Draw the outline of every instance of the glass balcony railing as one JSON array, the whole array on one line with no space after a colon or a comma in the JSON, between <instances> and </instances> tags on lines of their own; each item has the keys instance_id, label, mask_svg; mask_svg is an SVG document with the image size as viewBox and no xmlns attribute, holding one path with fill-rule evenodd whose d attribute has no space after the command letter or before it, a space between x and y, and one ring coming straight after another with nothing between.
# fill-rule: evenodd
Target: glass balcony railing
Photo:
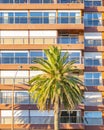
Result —
<instances>
[{"instance_id":1,"label":"glass balcony railing","mask_svg":"<svg viewBox=\"0 0 104 130\"><path fill-rule=\"evenodd\" d=\"M92 125L90 126L95 125L103 125L103 119L98 117L84 117L84 124L87 125Z\"/></svg>"},{"instance_id":2,"label":"glass balcony railing","mask_svg":"<svg viewBox=\"0 0 104 130\"><path fill-rule=\"evenodd\" d=\"M63 3L61 4L70 3L83 3L83 0L58 0L58 3Z\"/></svg>"},{"instance_id":3,"label":"glass balcony railing","mask_svg":"<svg viewBox=\"0 0 104 130\"><path fill-rule=\"evenodd\" d=\"M45 4L58 3L62 4L61 3L63 4L68 3L83 3L83 0L57 0L59 1L55 0L0 0L0 3L9 4L7 3L13 4L11 3L20 4L25 3L38 4L44 3Z\"/></svg>"},{"instance_id":4,"label":"glass balcony railing","mask_svg":"<svg viewBox=\"0 0 104 130\"><path fill-rule=\"evenodd\" d=\"M28 37L22 38L20 38L16 37L18 38L14 37L16 38L10 38L12 37L8 38L10 37L6 38L7 37L3 38L1 36L0 40L0 44L83 44L84 42L80 40L76 37L67 37L62 36L58 37L48 37L42 38L38 37L34 37L26 38Z\"/></svg>"},{"instance_id":5,"label":"glass balcony railing","mask_svg":"<svg viewBox=\"0 0 104 130\"><path fill-rule=\"evenodd\" d=\"M96 19L84 19L84 24L86 27L89 26L102 26L103 24L102 19L98 19L100 18Z\"/></svg>"},{"instance_id":6,"label":"glass balcony railing","mask_svg":"<svg viewBox=\"0 0 104 130\"><path fill-rule=\"evenodd\" d=\"M87 86L102 86L103 84L103 83L102 79L98 78L100 79L96 78L94 79L84 79L84 85Z\"/></svg>"},{"instance_id":7,"label":"glass balcony railing","mask_svg":"<svg viewBox=\"0 0 104 130\"><path fill-rule=\"evenodd\" d=\"M84 61L84 65L87 66L94 66L92 67L97 66L101 66L102 64L102 58L86 58L85 56Z\"/></svg>"},{"instance_id":8,"label":"glass balcony railing","mask_svg":"<svg viewBox=\"0 0 104 130\"><path fill-rule=\"evenodd\" d=\"M0 24L80 24L82 23L82 19L79 15L78 17L72 16L67 16L63 17L65 16L57 17L56 19L56 16L43 16L45 17L37 16L29 16L31 17L23 16L14 16L16 17L11 16L5 17L7 16L3 17L5 16L0 16ZM57 19L59 20L56 20Z\"/></svg>"},{"instance_id":9,"label":"glass balcony railing","mask_svg":"<svg viewBox=\"0 0 104 130\"><path fill-rule=\"evenodd\" d=\"M20 96L15 95L14 98L14 104L35 104L32 99L31 99L29 95L25 96L24 95ZM1 94L0 99L0 104L12 104L12 96L3 96ZM10 94L12 95L12 93Z\"/></svg>"},{"instance_id":10,"label":"glass balcony railing","mask_svg":"<svg viewBox=\"0 0 104 130\"><path fill-rule=\"evenodd\" d=\"M85 7L90 7L93 6L91 7L96 6L102 6L102 1L98 0L92 1L94 0L85 0L84 5L85 3Z\"/></svg>"},{"instance_id":11,"label":"glass balcony railing","mask_svg":"<svg viewBox=\"0 0 104 130\"><path fill-rule=\"evenodd\" d=\"M16 117L15 115L14 120L14 124L53 124L54 122L54 116L29 116L31 117L27 116L18 116ZM65 123L69 124L73 123L77 124L78 123L83 123L83 118L82 117L78 117L74 116L75 117L71 116L66 116L68 117L64 116L62 117L60 117L60 123ZM0 122L1 120L1 124L11 124L12 117L1 117Z\"/></svg>"},{"instance_id":12,"label":"glass balcony railing","mask_svg":"<svg viewBox=\"0 0 104 130\"><path fill-rule=\"evenodd\" d=\"M43 57L0 57L0 64L34 64L33 60L34 62L34 59L39 58L47 58L45 56ZM76 64L83 64L83 58L79 57L69 57L68 61L76 60Z\"/></svg>"},{"instance_id":13,"label":"glass balcony railing","mask_svg":"<svg viewBox=\"0 0 104 130\"><path fill-rule=\"evenodd\" d=\"M84 42L85 46L88 47L93 46L91 47L98 46L102 46L102 40L98 39L85 39Z\"/></svg>"}]
</instances>

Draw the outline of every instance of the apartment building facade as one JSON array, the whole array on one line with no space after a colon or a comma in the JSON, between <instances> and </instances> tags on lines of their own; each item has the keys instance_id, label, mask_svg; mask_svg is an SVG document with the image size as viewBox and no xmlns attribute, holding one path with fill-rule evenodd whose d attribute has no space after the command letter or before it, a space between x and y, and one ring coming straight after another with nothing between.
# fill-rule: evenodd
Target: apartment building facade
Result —
<instances>
[{"instance_id":1,"label":"apartment building facade","mask_svg":"<svg viewBox=\"0 0 104 130\"><path fill-rule=\"evenodd\" d=\"M85 98L82 104L80 104L76 110L70 111L62 110L60 117L60 129L64 130L68 129L79 130L104 130L104 108L103 104L104 92L104 31L104 1L102 0L40 0L0 0L0 130L41 130L53 129L53 109L49 112L45 111L41 112L37 109L36 104L34 104L28 93L29 86L26 84L31 77L42 72L37 72L31 71L29 67L33 64L33 59L40 57L46 57L43 50L48 48L53 45L60 47L62 50L62 54L67 51L69 52L69 60L77 59L76 66L82 70L83 70L81 75L77 75L82 78L87 89L84 93ZM20 65L22 68L20 69Z\"/></svg>"}]
</instances>

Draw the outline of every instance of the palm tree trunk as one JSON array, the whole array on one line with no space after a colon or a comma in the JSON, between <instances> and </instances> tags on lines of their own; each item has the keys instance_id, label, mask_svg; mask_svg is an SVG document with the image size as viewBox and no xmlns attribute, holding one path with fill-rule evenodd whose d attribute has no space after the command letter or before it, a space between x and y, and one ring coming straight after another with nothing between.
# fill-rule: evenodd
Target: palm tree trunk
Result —
<instances>
[{"instance_id":1,"label":"palm tree trunk","mask_svg":"<svg viewBox=\"0 0 104 130\"><path fill-rule=\"evenodd\" d=\"M59 130L59 122L60 124L59 117L59 100L57 95L55 100L54 107L54 130Z\"/></svg>"}]
</instances>

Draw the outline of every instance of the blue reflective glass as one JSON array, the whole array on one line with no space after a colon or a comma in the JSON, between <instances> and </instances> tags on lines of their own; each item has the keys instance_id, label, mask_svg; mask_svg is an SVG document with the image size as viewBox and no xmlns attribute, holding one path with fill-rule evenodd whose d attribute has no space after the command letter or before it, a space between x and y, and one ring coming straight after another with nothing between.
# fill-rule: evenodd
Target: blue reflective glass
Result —
<instances>
[{"instance_id":1,"label":"blue reflective glass","mask_svg":"<svg viewBox=\"0 0 104 130\"><path fill-rule=\"evenodd\" d=\"M43 56L43 52L41 51L36 51L34 52L30 52L30 57L42 57Z\"/></svg>"},{"instance_id":2,"label":"blue reflective glass","mask_svg":"<svg viewBox=\"0 0 104 130\"><path fill-rule=\"evenodd\" d=\"M15 0L14 3L27 3L27 0Z\"/></svg>"},{"instance_id":3,"label":"blue reflective glass","mask_svg":"<svg viewBox=\"0 0 104 130\"><path fill-rule=\"evenodd\" d=\"M101 65L100 59L94 59L93 63L94 62L93 64L97 66Z\"/></svg>"},{"instance_id":4,"label":"blue reflective glass","mask_svg":"<svg viewBox=\"0 0 104 130\"><path fill-rule=\"evenodd\" d=\"M9 16L14 16L14 13L9 12L8 15Z\"/></svg>"},{"instance_id":5,"label":"blue reflective glass","mask_svg":"<svg viewBox=\"0 0 104 130\"><path fill-rule=\"evenodd\" d=\"M15 57L15 63L22 64L28 63L28 58L26 57Z\"/></svg>"},{"instance_id":6,"label":"blue reflective glass","mask_svg":"<svg viewBox=\"0 0 104 130\"><path fill-rule=\"evenodd\" d=\"M92 79L85 79L84 81L86 86L93 86L94 84Z\"/></svg>"},{"instance_id":7,"label":"blue reflective glass","mask_svg":"<svg viewBox=\"0 0 104 130\"><path fill-rule=\"evenodd\" d=\"M94 78L100 78L101 74L99 73L93 73Z\"/></svg>"},{"instance_id":8,"label":"blue reflective glass","mask_svg":"<svg viewBox=\"0 0 104 130\"><path fill-rule=\"evenodd\" d=\"M101 1L94 1L93 4L93 6L101 6L101 4L102 6Z\"/></svg>"},{"instance_id":9,"label":"blue reflective glass","mask_svg":"<svg viewBox=\"0 0 104 130\"><path fill-rule=\"evenodd\" d=\"M36 17L42 16L42 12L30 12L30 16L38 16Z\"/></svg>"},{"instance_id":10,"label":"blue reflective glass","mask_svg":"<svg viewBox=\"0 0 104 130\"><path fill-rule=\"evenodd\" d=\"M27 12L17 12L16 11L15 16L27 16Z\"/></svg>"},{"instance_id":11,"label":"blue reflective glass","mask_svg":"<svg viewBox=\"0 0 104 130\"><path fill-rule=\"evenodd\" d=\"M68 17L68 13L64 12L66 13L62 12L59 12L58 15L58 17L63 17L61 16L65 17Z\"/></svg>"},{"instance_id":12,"label":"blue reflective glass","mask_svg":"<svg viewBox=\"0 0 104 130\"><path fill-rule=\"evenodd\" d=\"M69 16L73 16L72 17L74 16L75 18L76 14L75 12L71 12L70 11Z\"/></svg>"},{"instance_id":13,"label":"blue reflective glass","mask_svg":"<svg viewBox=\"0 0 104 130\"><path fill-rule=\"evenodd\" d=\"M30 23L33 23L38 24L42 23L42 17L39 18L38 16L37 18L35 17L31 18L33 17L30 18Z\"/></svg>"},{"instance_id":14,"label":"blue reflective glass","mask_svg":"<svg viewBox=\"0 0 104 130\"><path fill-rule=\"evenodd\" d=\"M14 55L14 53L3 53L0 55L7 57L13 57Z\"/></svg>"},{"instance_id":15,"label":"blue reflective glass","mask_svg":"<svg viewBox=\"0 0 104 130\"><path fill-rule=\"evenodd\" d=\"M43 20L44 22L42 23L49 23L49 17L44 17Z\"/></svg>"},{"instance_id":16,"label":"blue reflective glass","mask_svg":"<svg viewBox=\"0 0 104 130\"><path fill-rule=\"evenodd\" d=\"M28 56L28 53L24 53L18 52L20 53L15 53L15 55L16 57L21 56L21 57L24 56Z\"/></svg>"},{"instance_id":17,"label":"blue reflective glass","mask_svg":"<svg viewBox=\"0 0 104 130\"><path fill-rule=\"evenodd\" d=\"M53 0L43 0L43 3L53 3Z\"/></svg>"},{"instance_id":18,"label":"blue reflective glass","mask_svg":"<svg viewBox=\"0 0 104 130\"><path fill-rule=\"evenodd\" d=\"M92 13L88 13L90 14L86 14L88 20L89 18L91 20L93 18Z\"/></svg>"},{"instance_id":19,"label":"blue reflective glass","mask_svg":"<svg viewBox=\"0 0 104 130\"><path fill-rule=\"evenodd\" d=\"M74 17L70 17L69 19L69 23L76 23L76 18Z\"/></svg>"},{"instance_id":20,"label":"blue reflective glass","mask_svg":"<svg viewBox=\"0 0 104 130\"><path fill-rule=\"evenodd\" d=\"M70 56L79 57L80 56L80 52L72 52L70 53L69 51Z\"/></svg>"},{"instance_id":21,"label":"blue reflective glass","mask_svg":"<svg viewBox=\"0 0 104 130\"><path fill-rule=\"evenodd\" d=\"M101 83L100 79L95 79L94 82L95 87L96 86L101 85Z\"/></svg>"},{"instance_id":22,"label":"blue reflective glass","mask_svg":"<svg viewBox=\"0 0 104 130\"><path fill-rule=\"evenodd\" d=\"M66 37L67 38L64 37L60 38L62 37L58 38L58 43L60 43L65 44L70 43L70 39Z\"/></svg>"},{"instance_id":23,"label":"blue reflective glass","mask_svg":"<svg viewBox=\"0 0 104 130\"><path fill-rule=\"evenodd\" d=\"M92 78L92 73L85 73L84 75L85 79L90 78Z\"/></svg>"},{"instance_id":24,"label":"blue reflective glass","mask_svg":"<svg viewBox=\"0 0 104 130\"><path fill-rule=\"evenodd\" d=\"M88 60L86 57L85 62L85 66L92 66L93 64L93 63L92 59L88 58Z\"/></svg>"},{"instance_id":25,"label":"blue reflective glass","mask_svg":"<svg viewBox=\"0 0 104 130\"><path fill-rule=\"evenodd\" d=\"M68 18L63 17L59 17L61 18L58 18L58 23L68 23Z\"/></svg>"},{"instance_id":26,"label":"blue reflective glass","mask_svg":"<svg viewBox=\"0 0 104 130\"><path fill-rule=\"evenodd\" d=\"M2 57L2 63L7 64L5 63L9 64L14 63L14 58L12 57Z\"/></svg>"},{"instance_id":27,"label":"blue reflective glass","mask_svg":"<svg viewBox=\"0 0 104 130\"><path fill-rule=\"evenodd\" d=\"M86 1L84 2L86 7L88 7L93 6L93 5L92 1Z\"/></svg>"},{"instance_id":28,"label":"blue reflective glass","mask_svg":"<svg viewBox=\"0 0 104 130\"><path fill-rule=\"evenodd\" d=\"M42 3L42 0L30 0L30 3Z\"/></svg>"}]
</instances>

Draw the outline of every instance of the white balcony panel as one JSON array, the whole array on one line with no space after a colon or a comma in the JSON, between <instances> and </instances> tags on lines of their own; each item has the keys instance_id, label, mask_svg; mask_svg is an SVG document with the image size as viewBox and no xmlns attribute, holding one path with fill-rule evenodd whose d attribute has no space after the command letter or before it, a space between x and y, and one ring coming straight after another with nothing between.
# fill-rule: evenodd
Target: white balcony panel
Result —
<instances>
[{"instance_id":1,"label":"white balcony panel","mask_svg":"<svg viewBox=\"0 0 104 130\"><path fill-rule=\"evenodd\" d=\"M49 31L30 31L30 36L38 37L42 38L40 37L49 37L47 36L56 37L57 35L57 31L53 31L47 30Z\"/></svg>"},{"instance_id":2,"label":"white balcony panel","mask_svg":"<svg viewBox=\"0 0 104 130\"><path fill-rule=\"evenodd\" d=\"M102 33L95 33L91 32L93 33L84 33L85 40L86 39L102 39Z\"/></svg>"},{"instance_id":3,"label":"white balcony panel","mask_svg":"<svg viewBox=\"0 0 104 130\"><path fill-rule=\"evenodd\" d=\"M1 37L14 37L12 36L16 37L15 36L17 37L28 36L28 31L16 31L13 30L9 31L2 31L0 32L1 34L0 33Z\"/></svg>"},{"instance_id":4,"label":"white balcony panel","mask_svg":"<svg viewBox=\"0 0 104 130\"><path fill-rule=\"evenodd\" d=\"M17 71L1 71L1 77L10 77L14 78ZM28 71L23 71L19 70L16 76L17 77L22 77L20 78L24 77L22 78L27 77L30 75L28 75Z\"/></svg>"}]
</instances>

